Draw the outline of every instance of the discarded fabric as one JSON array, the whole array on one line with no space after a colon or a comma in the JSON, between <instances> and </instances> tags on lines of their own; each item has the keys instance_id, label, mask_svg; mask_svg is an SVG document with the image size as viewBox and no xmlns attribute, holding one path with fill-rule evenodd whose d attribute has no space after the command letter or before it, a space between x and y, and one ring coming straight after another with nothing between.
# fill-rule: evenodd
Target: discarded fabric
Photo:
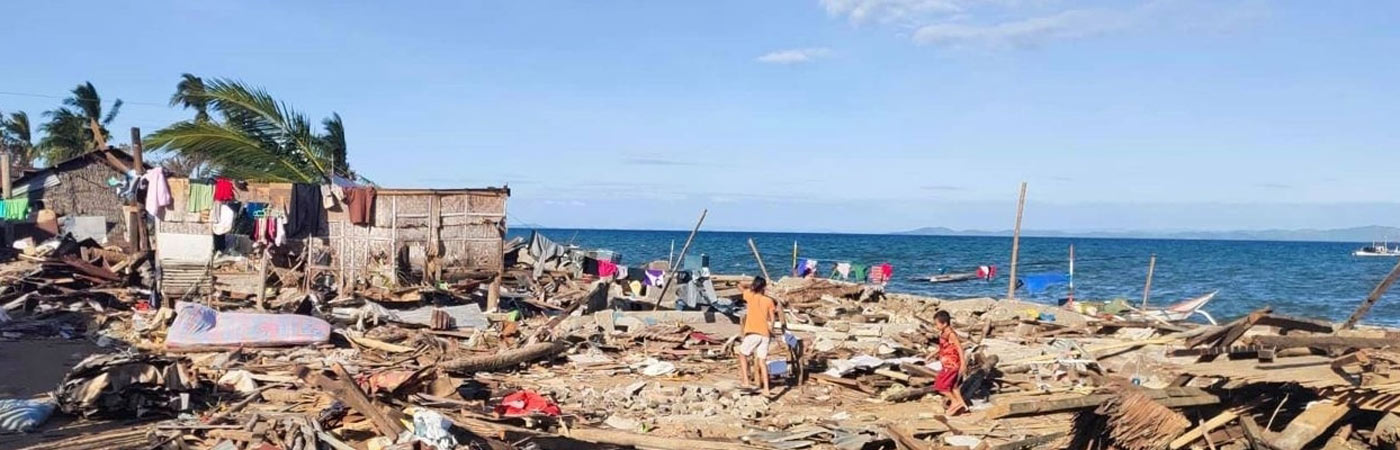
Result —
<instances>
[{"instance_id":1,"label":"discarded fabric","mask_svg":"<svg viewBox=\"0 0 1400 450\"><path fill-rule=\"evenodd\" d=\"M0 399L0 433L16 433L33 431L50 417L56 406L51 399Z\"/></svg>"},{"instance_id":2,"label":"discarded fabric","mask_svg":"<svg viewBox=\"0 0 1400 450\"><path fill-rule=\"evenodd\" d=\"M508 395L502 399L500 404L495 407L495 413L508 417L516 417L540 414L551 416L557 416L561 414L561 410L553 401L531 390L522 390Z\"/></svg>"}]
</instances>

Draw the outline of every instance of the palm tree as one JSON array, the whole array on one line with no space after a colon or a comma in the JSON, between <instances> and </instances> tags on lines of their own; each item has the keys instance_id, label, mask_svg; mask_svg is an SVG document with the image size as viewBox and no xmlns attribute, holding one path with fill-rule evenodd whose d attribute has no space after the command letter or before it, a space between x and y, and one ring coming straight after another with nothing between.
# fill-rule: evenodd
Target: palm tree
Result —
<instances>
[{"instance_id":1,"label":"palm tree","mask_svg":"<svg viewBox=\"0 0 1400 450\"><path fill-rule=\"evenodd\" d=\"M263 89L248 86L240 82L226 79L202 81L204 90L176 93L189 100L201 102L223 119L204 122L196 120L179 122L157 131L144 139L148 149L172 151L181 156L205 161L220 175L255 181L304 182L317 183L326 179L336 165L335 151L326 142L326 137L318 136L313 132L310 120L287 104L276 100Z\"/></svg>"},{"instance_id":2,"label":"palm tree","mask_svg":"<svg viewBox=\"0 0 1400 450\"><path fill-rule=\"evenodd\" d=\"M347 160L347 150L343 122L338 113L333 113L331 118L325 118L322 122L324 133L320 138L321 144L328 149L332 157L332 164L334 173L342 176L351 177Z\"/></svg>"},{"instance_id":3,"label":"palm tree","mask_svg":"<svg viewBox=\"0 0 1400 450\"><path fill-rule=\"evenodd\" d=\"M196 113L195 122L208 122L210 118L208 111L208 100L204 97L205 89L204 83L201 78L185 72L176 87L176 92L170 97L170 106L181 106L186 109L194 109Z\"/></svg>"},{"instance_id":4,"label":"palm tree","mask_svg":"<svg viewBox=\"0 0 1400 450\"><path fill-rule=\"evenodd\" d=\"M27 113L20 111L9 114L8 118L0 114L0 147L11 153L12 163L14 167L22 170L32 168L33 162L36 157L32 136L32 127Z\"/></svg>"},{"instance_id":5,"label":"palm tree","mask_svg":"<svg viewBox=\"0 0 1400 450\"><path fill-rule=\"evenodd\" d=\"M45 113L49 120L40 127L46 135L37 146L41 155L49 164L68 159L96 148L105 147L110 136L106 128L114 120L122 105L122 100L116 100L107 114L103 114L102 101L94 86L88 81L73 89L71 96L62 101L65 106Z\"/></svg>"}]
</instances>

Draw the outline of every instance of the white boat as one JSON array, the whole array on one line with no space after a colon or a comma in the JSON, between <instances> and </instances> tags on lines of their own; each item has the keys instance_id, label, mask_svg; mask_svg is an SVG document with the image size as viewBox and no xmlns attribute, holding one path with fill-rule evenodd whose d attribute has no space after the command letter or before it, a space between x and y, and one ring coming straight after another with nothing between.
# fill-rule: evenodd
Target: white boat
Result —
<instances>
[{"instance_id":1,"label":"white boat","mask_svg":"<svg viewBox=\"0 0 1400 450\"><path fill-rule=\"evenodd\" d=\"M1163 320L1167 322L1183 322L1193 315L1200 315L1213 325L1217 324L1214 318L1202 308L1215 297L1218 291L1214 291L1209 293L1158 309L1149 309L1137 312L1148 318Z\"/></svg>"},{"instance_id":2,"label":"white boat","mask_svg":"<svg viewBox=\"0 0 1400 450\"><path fill-rule=\"evenodd\" d=\"M1400 245L1391 248L1385 241L1380 243L1372 243L1372 245L1366 246L1353 252L1353 256L1365 256L1394 257L1400 257Z\"/></svg>"}]
</instances>

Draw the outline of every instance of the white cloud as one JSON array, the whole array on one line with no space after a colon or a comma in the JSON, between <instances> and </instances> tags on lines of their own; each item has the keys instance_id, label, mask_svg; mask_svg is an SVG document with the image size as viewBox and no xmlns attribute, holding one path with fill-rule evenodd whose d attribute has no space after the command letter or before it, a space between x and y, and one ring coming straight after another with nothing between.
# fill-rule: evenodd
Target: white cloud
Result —
<instances>
[{"instance_id":1,"label":"white cloud","mask_svg":"<svg viewBox=\"0 0 1400 450\"><path fill-rule=\"evenodd\" d=\"M989 24L937 23L921 26L914 33L912 38L915 43L945 46L1024 47L1037 45L1049 41L1082 38L1119 30L1129 26L1132 19L1121 13L1101 10L1070 10L1049 15Z\"/></svg>"},{"instance_id":2,"label":"white cloud","mask_svg":"<svg viewBox=\"0 0 1400 450\"><path fill-rule=\"evenodd\" d=\"M966 9L965 4L975 2L966 0L819 0L829 14L839 16L848 16L852 22L857 23L872 21L890 22L904 20L928 14L951 14L960 12Z\"/></svg>"},{"instance_id":3,"label":"white cloud","mask_svg":"<svg viewBox=\"0 0 1400 450\"><path fill-rule=\"evenodd\" d=\"M815 60L827 57L831 54L830 49L824 48L803 48L801 49L791 49L771 52L755 58L758 62L774 64L795 64L811 62Z\"/></svg>"},{"instance_id":4,"label":"white cloud","mask_svg":"<svg viewBox=\"0 0 1400 450\"><path fill-rule=\"evenodd\" d=\"M1102 7L1073 9L1062 6L1062 2L1050 0L818 0L830 16L846 18L856 26L874 23L889 27L917 44L959 48L969 47L1002 48L1032 47L1049 42L1078 39L1148 27L1189 28L1203 22L1222 22L1221 27L1234 27L1261 16L1262 7L1253 0L1135 0L1101 3Z\"/></svg>"}]
</instances>

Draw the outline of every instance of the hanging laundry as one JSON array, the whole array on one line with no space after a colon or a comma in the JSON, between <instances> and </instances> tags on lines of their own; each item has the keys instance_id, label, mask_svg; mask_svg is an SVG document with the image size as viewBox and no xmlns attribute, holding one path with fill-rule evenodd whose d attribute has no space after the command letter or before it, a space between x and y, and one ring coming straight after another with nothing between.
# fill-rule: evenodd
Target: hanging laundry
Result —
<instances>
[{"instance_id":1,"label":"hanging laundry","mask_svg":"<svg viewBox=\"0 0 1400 450\"><path fill-rule=\"evenodd\" d=\"M266 203L256 202L249 202L244 204L243 211L251 218L260 218L265 216L265 211L268 205Z\"/></svg>"},{"instance_id":2,"label":"hanging laundry","mask_svg":"<svg viewBox=\"0 0 1400 450\"><path fill-rule=\"evenodd\" d=\"M598 276L599 265L599 261L595 258L589 257L584 257L583 262L582 273L589 275Z\"/></svg>"},{"instance_id":3,"label":"hanging laundry","mask_svg":"<svg viewBox=\"0 0 1400 450\"><path fill-rule=\"evenodd\" d=\"M321 185L320 187L321 191L323 208L328 209L333 209L336 205L336 201L331 191L330 185Z\"/></svg>"},{"instance_id":4,"label":"hanging laundry","mask_svg":"<svg viewBox=\"0 0 1400 450\"><path fill-rule=\"evenodd\" d=\"M867 279L867 266L862 264L852 264L851 269L851 279L857 282L865 282Z\"/></svg>"},{"instance_id":5,"label":"hanging laundry","mask_svg":"<svg viewBox=\"0 0 1400 450\"><path fill-rule=\"evenodd\" d=\"M213 222L212 230L215 235L223 235L228 233L232 230L237 214L228 203L220 203L214 210L211 218Z\"/></svg>"},{"instance_id":6,"label":"hanging laundry","mask_svg":"<svg viewBox=\"0 0 1400 450\"><path fill-rule=\"evenodd\" d=\"M150 215L158 220L163 219L163 209L172 203L172 197L170 192L170 188L166 180L163 169L159 167L156 167L151 169L141 177L147 182L147 192L145 200L145 209Z\"/></svg>"},{"instance_id":7,"label":"hanging laundry","mask_svg":"<svg viewBox=\"0 0 1400 450\"><path fill-rule=\"evenodd\" d=\"M640 281L647 282L647 270L640 267L628 267L626 279L636 281Z\"/></svg>"},{"instance_id":8,"label":"hanging laundry","mask_svg":"<svg viewBox=\"0 0 1400 450\"><path fill-rule=\"evenodd\" d=\"M282 246L285 242L285 231L286 219L285 215L280 215L275 218L275 235L274 246Z\"/></svg>"},{"instance_id":9,"label":"hanging laundry","mask_svg":"<svg viewBox=\"0 0 1400 450\"><path fill-rule=\"evenodd\" d=\"M882 284L888 282L892 276L892 266L888 263L882 263L871 267L869 277L869 282L876 284Z\"/></svg>"},{"instance_id":10,"label":"hanging laundry","mask_svg":"<svg viewBox=\"0 0 1400 450\"><path fill-rule=\"evenodd\" d=\"M620 280L624 280L628 278L628 274L629 270L626 266L620 265L616 265L616 274L615 279Z\"/></svg>"},{"instance_id":11,"label":"hanging laundry","mask_svg":"<svg viewBox=\"0 0 1400 450\"><path fill-rule=\"evenodd\" d=\"M801 277L812 276L816 276L817 272L817 267L820 261L813 259L804 259L799 261L800 264L797 276Z\"/></svg>"},{"instance_id":12,"label":"hanging laundry","mask_svg":"<svg viewBox=\"0 0 1400 450\"><path fill-rule=\"evenodd\" d=\"M610 260L598 260L598 276L601 278L606 278L614 276L617 272L618 266Z\"/></svg>"},{"instance_id":13,"label":"hanging laundry","mask_svg":"<svg viewBox=\"0 0 1400 450\"><path fill-rule=\"evenodd\" d=\"M648 286L657 287L663 287L664 283L665 271L658 269L649 269L645 271L646 282Z\"/></svg>"},{"instance_id":14,"label":"hanging laundry","mask_svg":"<svg viewBox=\"0 0 1400 450\"><path fill-rule=\"evenodd\" d=\"M293 186L291 203L288 216L287 230L289 239L304 239L317 234L322 230L326 220L325 210L321 205L319 185L298 183Z\"/></svg>"},{"instance_id":15,"label":"hanging laundry","mask_svg":"<svg viewBox=\"0 0 1400 450\"><path fill-rule=\"evenodd\" d=\"M5 214L4 219L12 221L22 221L28 219L28 205L29 201L27 197L22 197L10 199L5 201Z\"/></svg>"},{"instance_id":16,"label":"hanging laundry","mask_svg":"<svg viewBox=\"0 0 1400 450\"><path fill-rule=\"evenodd\" d=\"M206 183L194 181L190 181L187 199L186 198L187 211L197 213L212 209L214 196L214 187Z\"/></svg>"},{"instance_id":17,"label":"hanging laundry","mask_svg":"<svg viewBox=\"0 0 1400 450\"><path fill-rule=\"evenodd\" d=\"M990 280L996 277L996 266L992 265L982 265L984 266L979 266L976 273L978 278L984 280Z\"/></svg>"},{"instance_id":18,"label":"hanging laundry","mask_svg":"<svg viewBox=\"0 0 1400 450\"><path fill-rule=\"evenodd\" d=\"M374 220L374 213L373 209L377 194L375 188L366 186L368 187L359 187L347 188L344 190L348 207L350 222L357 225L372 225Z\"/></svg>"},{"instance_id":19,"label":"hanging laundry","mask_svg":"<svg viewBox=\"0 0 1400 450\"><path fill-rule=\"evenodd\" d=\"M172 200L171 204L164 209L165 219L173 221L183 221L187 209L189 185L190 181L186 178L172 178L166 178Z\"/></svg>"},{"instance_id":20,"label":"hanging laundry","mask_svg":"<svg viewBox=\"0 0 1400 450\"><path fill-rule=\"evenodd\" d=\"M802 276L807 266L807 261L806 257L801 259L797 259L795 264L792 269L792 276L798 277Z\"/></svg>"},{"instance_id":21,"label":"hanging laundry","mask_svg":"<svg viewBox=\"0 0 1400 450\"><path fill-rule=\"evenodd\" d=\"M227 178L218 178L215 184L213 194L213 200L217 202L228 202L234 200L234 186L232 181Z\"/></svg>"},{"instance_id":22,"label":"hanging laundry","mask_svg":"<svg viewBox=\"0 0 1400 450\"><path fill-rule=\"evenodd\" d=\"M833 278L837 278L843 280L849 279L851 268L851 263L847 262L841 262L837 263L833 272Z\"/></svg>"}]
</instances>

